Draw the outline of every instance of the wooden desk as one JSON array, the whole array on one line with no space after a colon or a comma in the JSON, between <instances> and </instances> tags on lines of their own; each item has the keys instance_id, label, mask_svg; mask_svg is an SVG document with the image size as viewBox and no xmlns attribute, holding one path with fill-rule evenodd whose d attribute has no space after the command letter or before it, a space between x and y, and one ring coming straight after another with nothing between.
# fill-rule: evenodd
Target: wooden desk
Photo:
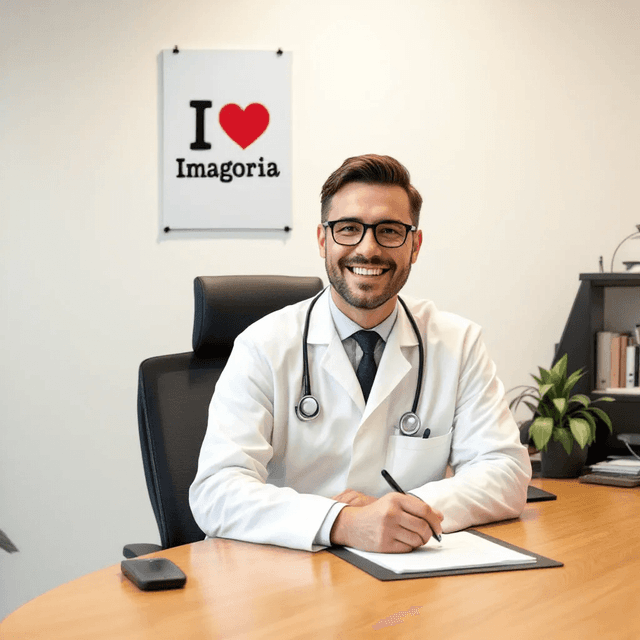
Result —
<instances>
[{"instance_id":1,"label":"wooden desk","mask_svg":"<svg viewBox=\"0 0 640 640\"><path fill-rule=\"evenodd\" d=\"M384 638L530 640L637 640L640 636L640 490L581 485L575 481L539 479L532 483L558 495L558 501L528 504L520 520L478 527L490 535L566 563L560 568L381 582L325 551L316 554L226 540L210 540L165 551L158 554L171 559L189 575L184 590L149 593L139 591L120 574L119 564L106 568L59 587L31 601L7 617L0 627L1 640L144 639L154 640L245 639L321 639Z\"/></svg>"}]
</instances>

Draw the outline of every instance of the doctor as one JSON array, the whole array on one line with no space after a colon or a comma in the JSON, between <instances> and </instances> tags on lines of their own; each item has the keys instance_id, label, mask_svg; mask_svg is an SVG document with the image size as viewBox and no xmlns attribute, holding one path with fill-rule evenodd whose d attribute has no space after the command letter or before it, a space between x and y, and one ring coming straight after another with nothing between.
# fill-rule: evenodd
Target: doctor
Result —
<instances>
[{"instance_id":1,"label":"doctor","mask_svg":"<svg viewBox=\"0 0 640 640\"><path fill-rule=\"evenodd\" d=\"M531 469L526 449L520 444L518 430L504 399L504 391L476 324L437 309L432 302L405 299L405 307L398 297L419 254L423 237L418 227L422 198L410 182L408 171L392 157L370 155L347 159L328 179L321 192L322 220L316 231L320 256L324 258L330 285L317 299L296 304L261 319L239 336L211 401L208 429L201 450L197 474L190 490L190 501L195 520L207 535L316 551L333 543L381 552L407 552L425 543L432 535L520 515L524 506ZM379 473L385 467L407 494L394 493ZM308 385L302 382L303 358L308 358ZM416 416L403 425L401 417L414 409ZM301 338L308 322L306 349Z\"/></svg>"}]
</instances>

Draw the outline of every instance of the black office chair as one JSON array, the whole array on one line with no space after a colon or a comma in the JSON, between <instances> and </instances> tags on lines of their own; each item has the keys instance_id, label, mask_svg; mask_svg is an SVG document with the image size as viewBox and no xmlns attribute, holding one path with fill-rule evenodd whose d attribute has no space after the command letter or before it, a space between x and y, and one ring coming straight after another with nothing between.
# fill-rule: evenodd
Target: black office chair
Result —
<instances>
[{"instance_id":1,"label":"black office chair","mask_svg":"<svg viewBox=\"0 0 640 640\"><path fill-rule=\"evenodd\" d=\"M283 307L311 297L322 289L322 280L312 277L266 276L210 276L195 278L194 283L195 309L193 335L193 352L154 357L143 361L139 369L138 404L139 435L147 487L159 530L162 546L151 544L127 544L122 551L129 558L204 539L205 535L195 523L188 503L188 490L196 474L198 457L207 426L208 410L213 390L230 354L236 336L260 318Z\"/></svg>"}]
</instances>

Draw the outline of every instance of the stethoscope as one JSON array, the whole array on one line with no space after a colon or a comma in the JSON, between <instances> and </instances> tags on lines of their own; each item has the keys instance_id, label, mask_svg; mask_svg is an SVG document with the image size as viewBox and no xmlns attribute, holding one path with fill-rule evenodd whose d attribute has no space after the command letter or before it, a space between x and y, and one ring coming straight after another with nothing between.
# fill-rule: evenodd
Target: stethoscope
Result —
<instances>
[{"instance_id":1,"label":"stethoscope","mask_svg":"<svg viewBox=\"0 0 640 640\"><path fill-rule=\"evenodd\" d=\"M303 390L302 395L295 409L298 419L302 421L312 421L319 415L320 405L316 397L312 395L310 381L307 343L311 313L314 306L324 291L312 300L306 315L303 333L303 371L302 384ZM398 296L400 302L406 313L418 341L419 355L418 381L411 411L405 413L399 418L398 427L401 434L411 436L417 434L421 427L421 421L416 412L418 405L423 382L424 356L424 344L415 320L404 301ZM425 430L424 437L428 437L429 429Z\"/></svg>"}]
</instances>

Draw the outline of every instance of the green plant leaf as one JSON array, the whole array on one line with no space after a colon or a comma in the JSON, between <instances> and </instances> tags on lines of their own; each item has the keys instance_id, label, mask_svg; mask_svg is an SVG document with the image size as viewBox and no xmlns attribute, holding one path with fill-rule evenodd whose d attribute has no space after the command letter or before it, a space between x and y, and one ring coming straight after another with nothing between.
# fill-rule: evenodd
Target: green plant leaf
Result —
<instances>
[{"instance_id":1,"label":"green plant leaf","mask_svg":"<svg viewBox=\"0 0 640 640\"><path fill-rule=\"evenodd\" d=\"M554 438L556 441L560 441L567 454L570 455L572 450L574 441L572 436L569 430L564 428L555 429Z\"/></svg>"},{"instance_id":2,"label":"green plant leaf","mask_svg":"<svg viewBox=\"0 0 640 640\"><path fill-rule=\"evenodd\" d=\"M550 397L546 396L538 402L538 412L541 416L546 417L553 417L555 409L551 401Z\"/></svg>"},{"instance_id":3,"label":"green plant leaf","mask_svg":"<svg viewBox=\"0 0 640 640\"><path fill-rule=\"evenodd\" d=\"M546 384L551 382L551 372L542 368L543 367L537 367L539 368L540 376L540 380L542 384Z\"/></svg>"},{"instance_id":4,"label":"green plant leaf","mask_svg":"<svg viewBox=\"0 0 640 640\"><path fill-rule=\"evenodd\" d=\"M534 404L530 402L524 400L524 404L535 414L539 414L539 404Z\"/></svg>"},{"instance_id":5,"label":"green plant leaf","mask_svg":"<svg viewBox=\"0 0 640 640\"><path fill-rule=\"evenodd\" d=\"M558 397L561 393L565 382L565 378L556 371L552 369L549 373L549 378L548 382L553 385L554 397Z\"/></svg>"},{"instance_id":6,"label":"green plant leaf","mask_svg":"<svg viewBox=\"0 0 640 640\"><path fill-rule=\"evenodd\" d=\"M534 444L538 450L542 450L546 448L546 446L550 439L553 429L553 419L549 417L537 417L531 425L529 433L534 442Z\"/></svg>"},{"instance_id":7,"label":"green plant leaf","mask_svg":"<svg viewBox=\"0 0 640 640\"><path fill-rule=\"evenodd\" d=\"M588 407L589 406L591 402L588 396L587 396L583 394L576 394L570 398L569 402L572 403L579 403L583 405L584 407Z\"/></svg>"},{"instance_id":8,"label":"green plant leaf","mask_svg":"<svg viewBox=\"0 0 640 640\"><path fill-rule=\"evenodd\" d=\"M610 419L608 415L602 410L596 407L589 407L589 411L596 415L606 424L611 434L613 431L612 424Z\"/></svg>"},{"instance_id":9,"label":"green plant leaf","mask_svg":"<svg viewBox=\"0 0 640 640\"><path fill-rule=\"evenodd\" d=\"M563 395L568 396L575 385L584 375L581 368L573 373L569 377L564 385L563 390Z\"/></svg>"},{"instance_id":10,"label":"green plant leaf","mask_svg":"<svg viewBox=\"0 0 640 640\"><path fill-rule=\"evenodd\" d=\"M520 404L527 401L524 399L529 398L538 401L538 395L533 395L538 393L537 388L533 387L529 387L530 391L523 391L515 398L509 403L509 408L513 411L517 410Z\"/></svg>"},{"instance_id":11,"label":"green plant leaf","mask_svg":"<svg viewBox=\"0 0 640 640\"><path fill-rule=\"evenodd\" d=\"M596 402L614 402L615 400L615 398L607 396L602 396L604 397L600 397L593 401Z\"/></svg>"},{"instance_id":12,"label":"green plant leaf","mask_svg":"<svg viewBox=\"0 0 640 640\"><path fill-rule=\"evenodd\" d=\"M550 372L557 374L558 378L565 378L567 374L567 368L568 354L565 353L556 363L552 368Z\"/></svg>"},{"instance_id":13,"label":"green plant leaf","mask_svg":"<svg viewBox=\"0 0 640 640\"><path fill-rule=\"evenodd\" d=\"M572 418L568 420L571 433L581 448L585 448L589 442L591 431L589 423L585 420L581 418Z\"/></svg>"},{"instance_id":14,"label":"green plant leaf","mask_svg":"<svg viewBox=\"0 0 640 640\"><path fill-rule=\"evenodd\" d=\"M552 406L551 406L547 404L541 404L539 412L540 416L549 418L553 420L553 411Z\"/></svg>"},{"instance_id":15,"label":"green plant leaf","mask_svg":"<svg viewBox=\"0 0 640 640\"><path fill-rule=\"evenodd\" d=\"M539 388L540 399L544 398L547 393L553 388L553 384L549 383L548 383L541 385Z\"/></svg>"},{"instance_id":16,"label":"green plant leaf","mask_svg":"<svg viewBox=\"0 0 640 640\"><path fill-rule=\"evenodd\" d=\"M591 432L590 439L588 444L592 444L596 438L596 422L593 416L589 412L588 410L582 410L577 412L576 416L580 416L586 420L589 424Z\"/></svg>"},{"instance_id":17,"label":"green plant leaf","mask_svg":"<svg viewBox=\"0 0 640 640\"><path fill-rule=\"evenodd\" d=\"M557 410L559 414L560 420L563 417L567 408L567 400L564 398L553 398L553 403Z\"/></svg>"}]
</instances>

